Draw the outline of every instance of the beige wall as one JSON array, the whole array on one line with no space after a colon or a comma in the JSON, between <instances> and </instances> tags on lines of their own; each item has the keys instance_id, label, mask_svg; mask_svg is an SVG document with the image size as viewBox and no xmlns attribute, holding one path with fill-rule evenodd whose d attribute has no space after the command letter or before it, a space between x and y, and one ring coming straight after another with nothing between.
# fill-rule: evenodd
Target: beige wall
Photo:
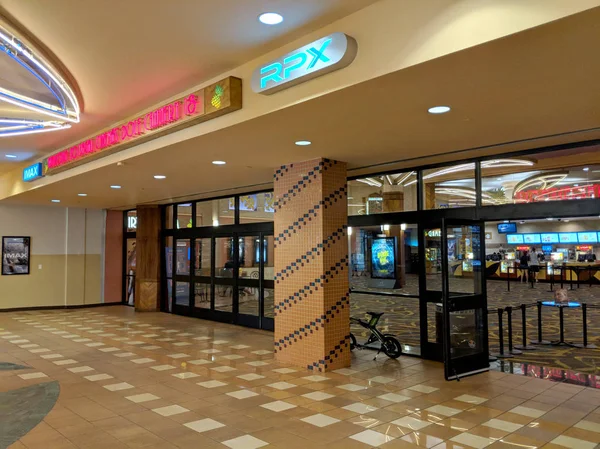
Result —
<instances>
[{"instance_id":1,"label":"beige wall","mask_svg":"<svg viewBox=\"0 0 600 449\"><path fill-rule=\"evenodd\" d=\"M0 309L28 307L77 305L103 303L102 293L103 277L102 263L104 243L105 211L54 207L40 207L0 205L0 236L31 236L31 258L30 275L16 276L0 276Z\"/></svg>"}]
</instances>

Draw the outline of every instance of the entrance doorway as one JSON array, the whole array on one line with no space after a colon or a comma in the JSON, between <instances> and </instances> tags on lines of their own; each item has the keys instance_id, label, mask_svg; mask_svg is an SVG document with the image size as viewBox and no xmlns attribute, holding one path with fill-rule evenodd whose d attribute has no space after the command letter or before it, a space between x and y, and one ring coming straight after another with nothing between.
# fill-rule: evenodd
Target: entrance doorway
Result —
<instances>
[{"instance_id":1,"label":"entrance doorway","mask_svg":"<svg viewBox=\"0 0 600 449\"><path fill-rule=\"evenodd\" d=\"M432 226L423 227L420 238L422 246L421 275L421 325L422 351L424 357L445 362L445 376L448 380L488 369L487 304L484 269L485 251L484 224L475 221L442 219Z\"/></svg>"},{"instance_id":2,"label":"entrance doorway","mask_svg":"<svg viewBox=\"0 0 600 449\"><path fill-rule=\"evenodd\" d=\"M174 264L175 282L166 284L173 292L167 292L167 298L175 298L168 306L174 313L269 330L274 330L273 303L274 299L273 263L274 259L272 230L260 230L241 232L230 232L209 228L195 230L193 238L175 239L175 254L169 254L171 248L167 246L166 265Z\"/></svg>"}]
</instances>

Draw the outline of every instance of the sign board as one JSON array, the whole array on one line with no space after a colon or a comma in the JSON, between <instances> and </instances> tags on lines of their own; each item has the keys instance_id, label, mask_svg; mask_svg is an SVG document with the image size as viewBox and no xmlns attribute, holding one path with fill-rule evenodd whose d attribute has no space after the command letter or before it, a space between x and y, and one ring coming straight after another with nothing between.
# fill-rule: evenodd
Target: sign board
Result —
<instances>
[{"instance_id":1,"label":"sign board","mask_svg":"<svg viewBox=\"0 0 600 449\"><path fill-rule=\"evenodd\" d=\"M371 277L378 279L396 279L396 239L393 237L388 237L384 238L373 238L371 250Z\"/></svg>"},{"instance_id":2,"label":"sign board","mask_svg":"<svg viewBox=\"0 0 600 449\"><path fill-rule=\"evenodd\" d=\"M358 48L356 41L352 37L340 32L336 32L293 51L259 67L252 74L252 90L257 93L269 95L345 67L352 63L356 56Z\"/></svg>"},{"instance_id":3,"label":"sign board","mask_svg":"<svg viewBox=\"0 0 600 449\"><path fill-rule=\"evenodd\" d=\"M2 275L26 275L30 274L30 237L2 237Z\"/></svg>"},{"instance_id":4,"label":"sign board","mask_svg":"<svg viewBox=\"0 0 600 449\"><path fill-rule=\"evenodd\" d=\"M43 177L43 167L42 163L37 163L28 167L23 170L23 182L30 182Z\"/></svg>"},{"instance_id":5,"label":"sign board","mask_svg":"<svg viewBox=\"0 0 600 449\"><path fill-rule=\"evenodd\" d=\"M498 233L502 234L515 233L517 232L517 226L515 222L509 222L507 223L498 223L497 226Z\"/></svg>"},{"instance_id":6,"label":"sign board","mask_svg":"<svg viewBox=\"0 0 600 449\"><path fill-rule=\"evenodd\" d=\"M163 105L147 113L136 116L119 124L104 132L51 155L43 161L43 175L50 175L125 149L161 136L229 113L242 108L242 80L234 77L229 77L218 82L178 99Z\"/></svg>"}]
</instances>

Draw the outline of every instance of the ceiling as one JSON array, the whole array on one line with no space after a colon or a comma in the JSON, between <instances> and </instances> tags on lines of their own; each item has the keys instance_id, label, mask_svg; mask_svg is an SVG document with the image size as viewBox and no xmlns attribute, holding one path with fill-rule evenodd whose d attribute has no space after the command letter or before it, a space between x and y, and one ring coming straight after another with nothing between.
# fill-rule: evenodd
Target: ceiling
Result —
<instances>
[{"instance_id":1,"label":"ceiling","mask_svg":"<svg viewBox=\"0 0 600 449\"><path fill-rule=\"evenodd\" d=\"M27 30L26 37L58 60L58 65L66 67L72 78L76 80L82 97L81 123L68 130L53 133L0 139L0 175L15 168L15 161L7 161L3 156L8 153L18 155L17 162L40 157L87 136L120 120L279 47L299 37L370 5L376 0L150 0L26 0L0 0L0 14L20 29ZM283 24L275 27L265 26L257 20L248 20L266 11L277 11L285 17ZM0 58L0 79L6 74ZM7 111L0 110L0 115L8 115Z\"/></svg>"},{"instance_id":2,"label":"ceiling","mask_svg":"<svg viewBox=\"0 0 600 449\"><path fill-rule=\"evenodd\" d=\"M10 197L5 202L47 204L52 199L61 199L61 206L127 208L141 203L182 201L188 198L217 196L233 188L248 190L270 185L274 168L287 163L319 157L326 157L348 162L351 175L415 166L422 164L518 150L600 137L600 91L596 88L600 74L600 60L589 56L595 53L600 32L600 7L576 15L358 84L267 115L128 159L123 166L110 165ZM426 108L439 104L452 105L452 111L444 115L429 115ZM294 142L303 139L313 141L309 147L295 147ZM216 158L227 161L225 166L211 165ZM152 179L155 174L167 175L165 180ZM120 190L109 189L112 184L122 185ZM89 194L84 198L77 197L77 193Z\"/></svg>"}]
</instances>

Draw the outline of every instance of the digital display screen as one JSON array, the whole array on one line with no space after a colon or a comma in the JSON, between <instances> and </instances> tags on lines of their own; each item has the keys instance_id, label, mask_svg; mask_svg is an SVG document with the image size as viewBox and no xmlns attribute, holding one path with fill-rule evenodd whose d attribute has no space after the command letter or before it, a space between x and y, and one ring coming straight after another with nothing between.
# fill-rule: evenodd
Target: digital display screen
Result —
<instances>
[{"instance_id":1,"label":"digital display screen","mask_svg":"<svg viewBox=\"0 0 600 449\"><path fill-rule=\"evenodd\" d=\"M541 234L541 239L542 243L559 243L559 240L558 233L543 233L545 234Z\"/></svg>"},{"instance_id":2,"label":"digital display screen","mask_svg":"<svg viewBox=\"0 0 600 449\"><path fill-rule=\"evenodd\" d=\"M578 243L577 233L559 233L559 239L560 243Z\"/></svg>"},{"instance_id":3,"label":"digital display screen","mask_svg":"<svg viewBox=\"0 0 600 449\"><path fill-rule=\"evenodd\" d=\"M371 277L379 279L396 279L396 275L395 250L396 246L394 237L389 237L387 238L377 238L373 239L371 251L372 258L371 271Z\"/></svg>"},{"instance_id":4,"label":"digital display screen","mask_svg":"<svg viewBox=\"0 0 600 449\"><path fill-rule=\"evenodd\" d=\"M537 244L541 243L541 239L540 234L524 234L524 243L530 244L537 243Z\"/></svg>"},{"instance_id":5,"label":"digital display screen","mask_svg":"<svg viewBox=\"0 0 600 449\"><path fill-rule=\"evenodd\" d=\"M523 234L507 234L507 243L510 244L523 244L524 242Z\"/></svg>"},{"instance_id":6,"label":"digital display screen","mask_svg":"<svg viewBox=\"0 0 600 449\"><path fill-rule=\"evenodd\" d=\"M544 253L548 252L552 252L553 247L551 246L553 245L542 245L542 250Z\"/></svg>"},{"instance_id":7,"label":"digital display screen","mask_svg":"<svg viewBox=\"0 0 600 449\"><path fill-rule=\"evenodd\" d=\"M508 223L501 223L497 224L498 233L505 234L512 233L516 233L517 231L517 227L516 223L512 222Z\"/></svg>"},{"instance_id":8,"label":"digital display screen","mask_svg":"<svg viewBox=\"0 0 600 449\"><path fill-rule=\"evenodd\" d=\"M580 243L597 243L598 241L598 237L596 232L580 232L578 233L577 234L579 242Z\"/></svg>"}]
</instances>

